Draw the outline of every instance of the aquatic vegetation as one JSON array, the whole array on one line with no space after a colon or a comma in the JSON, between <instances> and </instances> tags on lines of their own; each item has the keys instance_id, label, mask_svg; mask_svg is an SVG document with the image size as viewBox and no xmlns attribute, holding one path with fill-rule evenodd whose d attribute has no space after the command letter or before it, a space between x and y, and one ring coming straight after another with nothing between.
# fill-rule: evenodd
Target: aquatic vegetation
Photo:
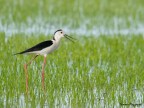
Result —
<instances>
[{"instance_id":1,"label":"aquatic vegetation","mask_svg":"<svg viewBox=\"0 0 144 108\"><path fill-rule=\"evenodd\" d=\"M65 42L67 40L63 40L59 49L52 54L49 55L47 61L45 77L46 87L46 94L44 95L41 85L41 66L43 57L38 57L34 63L29 66L29 84L30 88L29 95L25 95L25 77L23 68L23 64L31 58L28 56L17 56L11 55L15 52L28 47L34 44L47 38L46 36L34 37L26 37L19 34L20 35L9 37L6 42L4 35L2 36L1 41L1 58L1 90L0 88L1 96L1 106L25 106L29 105L34 107L41 106L48 106L52 107L61 106L61 107L68 106L76 107L79 106L83 107L86 106L108 106L119 106L119 103L126 103L141 104L143 101L143 70L144 70L143 65L144 59L143 55L144 45L144 40L142 36L133 36L129 37L119 36L115 36L111 37L103 36L95 38L96 37L81 37L81 39L75 43ZM31 41L34 39L35 37L35 41ZM2 52L5 50L7 52Z\"/></svg>"},{"instance_id":2,"label":"aquatic vegetation","mask_svg":"<svg viewBox=\"0 0 144 108\"><path fill-rule=\"evenodd\" d=\"M128 107L133 106L140 107L144 107L143 100L144 95L143 94L144 90L143 85L144 73L144 34L143 30L144 26L144 16L143 14L144 10L144 0L133 1L135 0L122 0L118 1L114 0L109 1L105 0L90 0L86 3L82 0L75 1L69 0L58 1L52 0L45 1L39 0L41 1L32 0L33 4L28 0L16 0L12 1L0 0L0 53L0 79L1 83L0 88L0 107L45 107L83 107L94 107L98 108L121 107ZM48 56L45 74L45 79L46 93L42 90L41 83L41 65L44 57L39 57L28 67L29 81L29 92L26 96L25 85L25 76L23 66L23 64L29 60L31 56L24 55L14 56L13 54L30 47L42 41L50 39L54 30L61 28L68 34L71 35L77 39L76 43L72 43L64 39L62 40L60 48Z\"/></svg>"}]
</instances>

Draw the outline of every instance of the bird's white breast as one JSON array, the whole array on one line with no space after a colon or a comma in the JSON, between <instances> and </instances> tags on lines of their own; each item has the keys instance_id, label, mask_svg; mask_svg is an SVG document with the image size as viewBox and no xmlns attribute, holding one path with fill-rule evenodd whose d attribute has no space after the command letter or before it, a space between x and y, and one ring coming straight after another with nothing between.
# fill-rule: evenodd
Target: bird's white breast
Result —
<instances>
[{"instance_id":1,"label":"bird's white breast","mask_svg":"<svg viewBox=\"0 0 144 108\"><path fill-rule=\"evenodd\" d=\"M45 48L40 51L39 52L40 55L46 55L50 53L56 49L57 49L59 45L59 41L53 41L53 44L50 46Z\"/></svg>"}]
</instances>

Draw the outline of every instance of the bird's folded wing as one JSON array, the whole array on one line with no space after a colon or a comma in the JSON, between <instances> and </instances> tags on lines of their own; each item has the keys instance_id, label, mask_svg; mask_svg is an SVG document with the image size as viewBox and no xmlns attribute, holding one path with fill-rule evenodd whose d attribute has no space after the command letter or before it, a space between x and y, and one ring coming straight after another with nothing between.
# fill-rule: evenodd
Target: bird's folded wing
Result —
<instances>
[{"instance_id":1,"label":"bird's folded wing","mask_svg":"<svg viewBox=\"0 0 144 108\"><path fill-rule=\"evenodd\" d=\"M35 51L39 51L43 49L52 45L53 43L53 41L49 40L48 41L44 41L28 49L27 49L24 51L14 54L14 55L18 54L22 54Z\"/></svg>"}]
</instances>

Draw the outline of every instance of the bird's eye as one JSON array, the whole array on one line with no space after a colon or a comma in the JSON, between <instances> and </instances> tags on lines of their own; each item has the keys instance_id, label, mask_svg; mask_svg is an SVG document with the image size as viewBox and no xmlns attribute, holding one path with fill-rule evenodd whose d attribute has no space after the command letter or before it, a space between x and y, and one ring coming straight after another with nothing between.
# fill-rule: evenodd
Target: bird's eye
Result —
<instances>
[{"instance_id":1,"label":"bird's eye","mask_svg":"<svg viewBox=\"0 0 144 108\"><path fill-rule=\"evenodd\" d=\"M62 32L61 33L62 35Z\"/></svg>"}]
</instances>

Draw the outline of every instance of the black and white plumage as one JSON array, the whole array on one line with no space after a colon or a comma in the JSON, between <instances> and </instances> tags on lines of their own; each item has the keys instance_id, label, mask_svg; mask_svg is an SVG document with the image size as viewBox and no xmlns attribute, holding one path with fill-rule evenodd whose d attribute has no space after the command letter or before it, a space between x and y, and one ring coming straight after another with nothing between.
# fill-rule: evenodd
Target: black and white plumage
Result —
<instances>
[{"instance_id":1,"label":"black and white plumage","mask_svg":"<svg viewBox=\"0 0 144 108\"><path fill-rule=\"evenodd\" d=\"M42 87L44 90L44 69L46 62L46 56L50 53L54 51L56 49L57 49L60 43L61 38L65 37L66 38L72 41L73 38L64 33L64 31L60 29L56 31L55 31L54 35L52 39L53 40L50 40L44 41L36 45L21 52L15 54L15 55L20 54L35 54L35 56L26 64L24 64L24 68L26 77L26 92L28 92L28 76L27 67L37 56L42 55L44 56L44 62L42 68Z\"/></svg>"},{"instance_id":2,"label":"black and white plumage","mask_svg":"<svg viewBox=\"0 0 144 108\"><path fill-rule=\"evenodd\" d=\"M53 43L53 41L51 40L47 40L49 41L44 41L28 49L27 49L24 51L17 53L18 54L31 53L36 53L34 52L39 51L52 45Z\"/></svg>"},{"instance_id":3,"label":"black and white plumage","mask_svg":"<svg viewBox=\"0 0 144 108\"><path fill-rule=\"evenodd\" d=\"M72 42L71 38L72 40L73 38L65 34L64 33L60 28L59 30L57 30L54 34L54 36L52 40L50 40L44 41L32 47L21 52L15 54L15 55L18 54L19 54L34 53L38 55L44 55L45 56L53 51L58 48L60 41L62 37L66 37L66 38L71 40Z\"/></svg>"}]
</instances>

